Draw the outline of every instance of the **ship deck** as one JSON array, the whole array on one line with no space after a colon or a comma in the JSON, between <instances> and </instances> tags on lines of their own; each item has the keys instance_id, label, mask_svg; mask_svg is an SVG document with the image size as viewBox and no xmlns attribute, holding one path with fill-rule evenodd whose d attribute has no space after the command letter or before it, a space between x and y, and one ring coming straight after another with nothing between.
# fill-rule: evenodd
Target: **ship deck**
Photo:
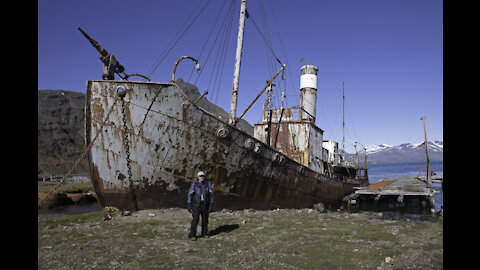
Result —
<instances>
[{"instance_id":1,"label":"ship deck","mask_svg":"<svg viewBox=\"0 0 480 270\"><path fill-rule=\"evenodd\" d=\"M374 184L362 187L356 187L354 192L344 197L343 201L348 203L348 205L354 205L360 202L372 202L377 203L382 199L388 202L402 203L406 200L429 201L431 207L434 207L434 195L437 191L427 185L426 180L419 178L412 176L414 177L401 177L383 178Z\"/></svg>"},{"instance_id":2,"label":"ship deck","mask_svg":"<svg viewBox=\"0 0 480 270\"><path fill-rule=\"evenodd\" d=\"M420 195L429 196L433 194L433 189L428 187L426 183L423 179L414 177L394 177L390 178L384 178L380 179L377 183L363 187L357 187L355 192L347 196L353 197L352 194L361 195L381 195L379 196L388 195L392 195L396 196L405 195Z\"/></svg>"}]
</instances>

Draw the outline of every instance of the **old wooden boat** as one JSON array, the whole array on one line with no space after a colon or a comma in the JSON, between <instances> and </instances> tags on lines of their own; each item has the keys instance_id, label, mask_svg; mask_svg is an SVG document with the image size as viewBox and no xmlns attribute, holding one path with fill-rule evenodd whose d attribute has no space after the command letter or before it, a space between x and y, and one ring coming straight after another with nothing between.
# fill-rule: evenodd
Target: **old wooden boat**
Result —
<instances>
[{"instance_id":1,"label":"old wooden boat","mask_svg":"<svg viewBox=\"0 0 480 270\"><path fill-rule=\"evenodd\" d=\"M123 73L123 67L95 41L82 32L99 51L104 65L103 80L92 80L87 82L86 97L86 139L90 177L101 208L114 207L120 210L134 210L171 207L186 207L187 192L198 171L204 171L215 189L215 209L243 209L304 208L320 202L326 204L335 204L348 194L352 193L355 187L368 184L368 177L358 177L356 171L351 169L339 170L343 165L338 158L338 144L329 151L324 145L332 142L323 142L323 131L314 124L315 106L309 108L304 100L310 99L309 105L316 100L316 67L311 65L302 66L301 91L301 104L292 108L270 109L264 111L264 122L255 125L254 136L240 129L237 125L239 119L236 115L236 97L240 64L246 1L242 0L230 115L230 119L222 118L200 106L185 93L185 88L173 79L169 82L131 81L125 79L116 81L113 75ZM293 118L293 109L301 111L298 119ZM286 66L282 65L275 77ZM273 79L267 83L267 89Z\"/></svg>"}]
</instances>

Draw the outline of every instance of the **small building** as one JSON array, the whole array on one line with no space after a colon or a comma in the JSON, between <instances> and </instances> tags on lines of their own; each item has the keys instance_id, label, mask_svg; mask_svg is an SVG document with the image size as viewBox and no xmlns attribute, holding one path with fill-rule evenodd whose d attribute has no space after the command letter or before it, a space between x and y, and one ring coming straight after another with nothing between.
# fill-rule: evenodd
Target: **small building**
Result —
<instances>
[{"instance_id":1,"label":"small building","mask_svg":"<svg viewBox=\"0 0 480 270\"><path fill-rule=\"evenodd\" d=\"M327 155L325 160L329 163L333 165L339 165L340 163L340 155L338 146L338 142L326 140L324 140L322 146L323 144L323 148L327 151Z\"/></svg>"}]
</instances>

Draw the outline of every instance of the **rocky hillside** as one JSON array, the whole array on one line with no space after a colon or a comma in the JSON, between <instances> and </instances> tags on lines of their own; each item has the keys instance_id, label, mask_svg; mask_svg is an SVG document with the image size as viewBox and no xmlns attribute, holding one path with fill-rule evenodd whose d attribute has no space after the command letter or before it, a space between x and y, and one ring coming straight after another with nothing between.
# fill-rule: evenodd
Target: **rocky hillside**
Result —
<instances>
[{"instance_id":1,"label":"rocky hillside","mask_svg":"<svg viewBox=\"0 0 480 270\"><path fill-rule=\"evenodd\" d=\"M220 107L212 103L205 98L203 98L196 103L200 107L209 112L218 116L224 121L228 122L229 117L229 113ZM196 100L201 95L198 89L195 85L184 82L181 78L176 80L176 84L180 86L184 90L185 94L191 98L192 100ZM248 134L252 136L254 135L254 130L253 126L249 124L247 120L242 119L237 123L237 127Z\"/></svg>"},{"instance_id":2,"label":"rocky hillside","mask_svg":"<svg viewBox=\"0 0 480 270\"><path fill-rule=\"evenodd\" d=\"M78 92L62 90L38 90L38 177L54 175L60 176L66 173L73 166L73 162L63 162L76 160L83 154L85 145L84 138L84 94ZM87 175L87 162L84 160L73 174L82 175Z\"/></svg>"}]
</instances>

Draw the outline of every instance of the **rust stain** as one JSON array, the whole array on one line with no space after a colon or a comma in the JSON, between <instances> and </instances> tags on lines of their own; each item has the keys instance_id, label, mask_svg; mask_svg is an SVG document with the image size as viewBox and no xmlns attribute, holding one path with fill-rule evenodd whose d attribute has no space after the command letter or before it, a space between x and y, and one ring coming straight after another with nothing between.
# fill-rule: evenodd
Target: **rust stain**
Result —
<instances>
[{"instance_id":1,"label":"rust stain","mask_svg":"<svg viewBox=\"0 0 480 270\"><path fill-rule=\"evenodd\" d=\"M396 181L386 180L385 181L381 181L371 185L367 186L365 189L373 190L374 189L378 189L389 185L395 182Z\"/></svg>"},{"instance_id":2,"label":"rust stain","mask_svg":"<svg viewBox=\"0 0 480 270\"><path fill-rule=\"evenodd\" d=\"M91 179L100 204L104 206L114 206L120 209L137 209L185 206L187 193L196 173L201 170L206 172L208 181L213 183L216 194L217 208L241 209L250 208L261 209L270 209L274 206L283 207L310 207L314 203L320 201L332 201L352 192L355 183L342 183L321 175L307 167L299 174L300 164L308 165L309 160L308 151L302 150L297 143L297 138L286 122L281 124L276 150L287 156L272 162L272 158L277 152L258 140L210 115L203 113L196 105L191 105L186 97L182 95L174 85L165 86L154 103L151 102L160 84L145 84L126 82L100 82L89 83L95 91L103 91L101 85L109 91L116 91L116 86L122 86L127 92L125 99L125 110L128 129L130 154L133 183L128 183L123 123L120 102L109 119L110 126L103 131L104 138L98 141L92 151L97 151L95 155L89 154ZM97 122L102 118L95 114L112 102L113 93L110 99L97 100L88 108L90 117ZM245 146L246 140L251 140L263 150L257 153L253 149ZM227 129L229 135L224 138L218 138L217 131L221 128ZM278 125L272 124L271 146L273 145ZM286 110L283 117L287 120L293 116L292 111ZM96 125L89 123L87 134L87 139ZM139 84L138 88L128 86Z\"/></svg>"},{"instance_id":3,"label":"rust stain","mask_svg":"<svg viewBox=\"0 0 480 270\"><path fill-rule=\"evenodd\" d=\"M95 191L101 192L100 193L105 191L104 187L103 182L99 175L98 168L96 165L93 165L93 175L92 180L94 180L93 182Z\"/></svg>"}]
</instances>

